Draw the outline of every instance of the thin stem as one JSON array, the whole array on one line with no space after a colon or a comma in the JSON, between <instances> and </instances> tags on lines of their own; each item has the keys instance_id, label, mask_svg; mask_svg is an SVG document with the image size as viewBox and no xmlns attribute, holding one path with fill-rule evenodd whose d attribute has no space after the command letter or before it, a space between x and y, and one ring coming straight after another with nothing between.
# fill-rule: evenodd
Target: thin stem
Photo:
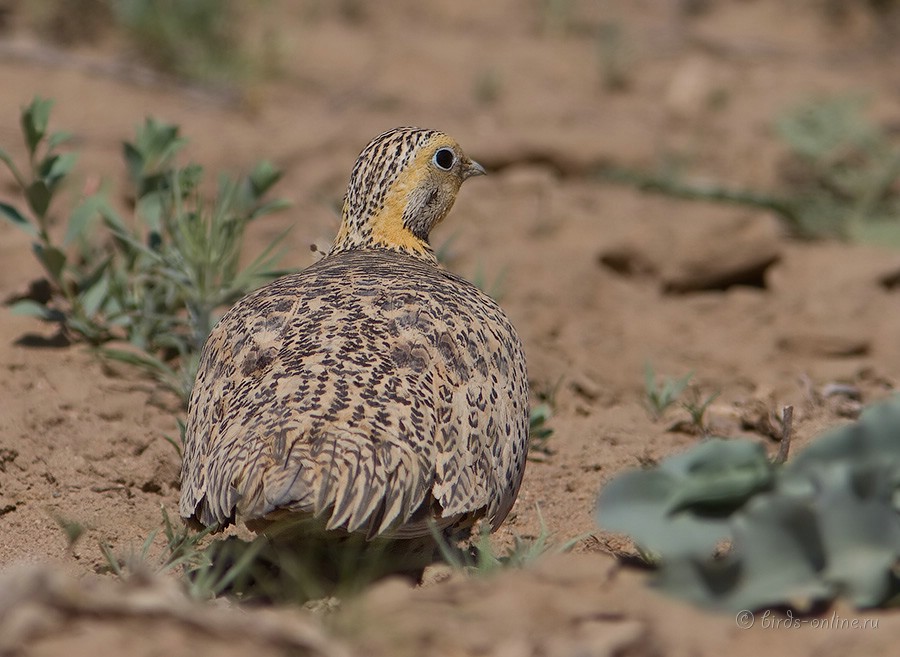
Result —
<instances>
[{"instance_id":1,"label":"thin stem","mask_svg":"<svg viewBox=\"0 0 900 657\"><path fill-rule=\"evenodd\" d=\"M793 406L789 405L783 407L781 425L782 423L782 436L778 452L773 461L774 464L779 465L784 464L787 460L791 444L792 430Z\"/></svg>"}]
</instances>

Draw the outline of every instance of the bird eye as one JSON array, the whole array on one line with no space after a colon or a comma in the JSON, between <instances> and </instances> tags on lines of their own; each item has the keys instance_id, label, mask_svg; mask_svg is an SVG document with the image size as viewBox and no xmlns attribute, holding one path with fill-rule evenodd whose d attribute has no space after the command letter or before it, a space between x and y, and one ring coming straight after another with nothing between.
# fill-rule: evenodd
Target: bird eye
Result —
<instances>
[{"instance_id":1,"label":"bird eye","mask_svg":"<svg viewBox=\"0 0 900 657\"><path fill-rule=\"evenodd\" d=\"M435 153L433 160L437 167L445 171L449 171L452 167L455 161L455 155L451 149L447 148L440 148Z\"/></svg>"}]
</instances>

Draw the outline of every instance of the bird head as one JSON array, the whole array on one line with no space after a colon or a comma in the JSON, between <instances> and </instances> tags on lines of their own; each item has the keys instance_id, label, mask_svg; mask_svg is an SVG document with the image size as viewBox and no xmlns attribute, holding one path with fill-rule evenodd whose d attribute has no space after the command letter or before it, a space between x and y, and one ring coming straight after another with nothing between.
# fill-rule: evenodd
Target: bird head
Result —
<instances>
[{"instance_id":1,"label":"bird head","mask_svg":"<svg viewBox=\"0 0 900 657\"><path fill-rule=\"evenodd\" d=\"M466 156L457 142L442 132L403 126L383 133L368 144L361 152L353 169L342 209L342 223L331 252L365 248L388 248L436 261L428 240L431 230L442 221L452 207L461 184L470 177L485 174L483 167Z\"/></svg>"}]
</instances>

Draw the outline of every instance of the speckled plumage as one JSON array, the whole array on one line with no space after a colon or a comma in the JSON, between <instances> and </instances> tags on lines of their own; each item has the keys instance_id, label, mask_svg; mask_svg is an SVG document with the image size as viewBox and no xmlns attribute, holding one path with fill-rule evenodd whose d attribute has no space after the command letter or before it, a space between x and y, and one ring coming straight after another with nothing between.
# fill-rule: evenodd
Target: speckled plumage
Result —
<instances>
[{"instance_id":1,"label":"speckled plumage","mask_svg":"<svg viewBox=\"0 0 900 657\"><path fill-rule=\"evenodd\" d=\"M252 525L288 516L321 518L327 529L407 539L429 535L428 517L449 532L485 516L494 529L504 520L516 498L525 465L528 430L527 383L523 350L515 331L500 307L472 284L438 266L427 240L429 231L446 215L463 180L484 171L465 156L454 140L436 131L402 128L378 136L359 155L345 199L341 229L329 254L303 271L277 280L240 300L214 328L204 348L190 403L182 476L181 515L205 525L242 521ZM442 149L453 152L453 167L444 169L449 156Z\"/></svg>"}]
</instances>

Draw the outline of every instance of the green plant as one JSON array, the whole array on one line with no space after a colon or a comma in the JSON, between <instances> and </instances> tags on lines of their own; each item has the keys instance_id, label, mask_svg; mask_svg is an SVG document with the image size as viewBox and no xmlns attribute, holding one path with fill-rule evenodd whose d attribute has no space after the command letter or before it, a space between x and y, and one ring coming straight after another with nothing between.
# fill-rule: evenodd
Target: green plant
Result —
<instances>
[{"instance_id":1,"label":"green plant","mask_svg":"<svg viewBox=\"0 0 900 657\"><path fill-rule=\"evenodd\" d=\"M888 240L900 246L900 199L895 184L900 176L900 150L885 130L865 118L866 99L858 96L840 96L823 101L814 101L785 114L776 121L776 133L787 144L791 154L789 182L796 190L802 232L870 242Z\"/></svg>"},{"instance_id":2,"label":"green plant","mask_svg":"<svg viewBox=\"0 0 900 657\"><path fill-rule=\"evenodd\" d=\"M611 480L600 493L595 516L602 529L630 534L640 549L659 563L652 583L662 590L708 607L737 611L786 605L803 611L842 595L859 608L890 604L900 592L900 581L895 566L900 558L900 396L866 410L858 422L828 432L783 466L770 462L760 444L742 440L709 440L662 462L658 467L624 473Z\"/></svg>"},{"instance_id":3,"label":"green plant","mask_svg":"<svg viewBox=\"0 0 900 657\"><path fill-rule=\"evenodd\" d=\"M324 531L324 523L316 519L301 521L292 519L266 527L266 532L247 542L234 536L212 540L203 552L203 560L194 562L185 572L192 594L198 597L228 595L243 601L274 602L301 604L331 596L346 597L354 595L373 582L388 575L420 576L422 570L433 561L433 547L428 539L368 539L363 535L338 535Z\"/></svg>"},{"instance_id":4,"label":"green plant","mask_svg":"<svg viewBox=\"0 0 900 657\"><path fill-rule=\"evenodd\" d=\"M227 82L244 75L251 61L240 38L242 25L233 2L217 0L117 0L113 4L118 21L123 25L142 56L156 68L189 79L208 81Z\"/></svg>"},{"instance_id":5,"label":"green plant","mask_svg":"<svg viewBox=\"0 0 900 657\"><path fill-rule=\"evenodd\" d=\"M547 425L548 420L552 417L553 413L551 406L547 403L542 403L533 407L530 412L529 419L529 450L546 454L551 453L548 443L550 438L555 431Z\"/></svg>"},{"instance_id":6,"label":"green plant","mask_svg":"<svg viewBox=\"0 0 900 657\"><path fill-rule=\"evenodd\" d=\"M12 311L56 323L69 339L86 341L94 346L127 341L129 350L104 346L101 354L142 367L187 401L201 347L214 322L216 311L281 272L273 271L275 249L284 235L277 237L250 265L240 268L239 259L245 229L251 221L287 206L283 200L267 201L265 196L281 175L269 162L260 163L246 176L236 180L221 175L216 196L210 201L199 192L204 170L197 164L177 165L175 159L186 143L175 126L149 119L138 129L134 142L124 144L123 153L132 188L133 217L122 217L101 192L83 199L67 218L64 241L54 242L50 209L75 162L75 155L57 151L68 135L47 132L51 102L37 98L22 112L22 126L29 155L29 172L24 175L7 154L0 150L0 158L11 170L27 201L27 212L8 204L0 204L0 213L34 239L32 249L45 270L52 294L48 300L23 299L13 304Z\"/></svg>"},{"instance_id":7,"label":"green plant","mask_svg":"<svg viewBox=\"0 0 900 657\"><path fill-rule=\"evenodd\" d=\"M110 546L101 541L100 548L110 571L123 580L127 580L131 575L158 574L182 569L188 571L203 567L209 564L209 560L201 546L206 537L218 529L215 525L200 532L195 532L179 521L177 528L172 522L165 507L161 506L162 528L166 543L160 555L153 557L153 547L159 534L159 529L152 531L137 550L132 549L121 558L115 556ZM197 597L209 597L208 591L197 588L191 588L191 593Z\"/></svg>"},{"instance_id":8,"label":"green plant","mask_svg":"<svg viewBox=\"0 0 900 657\"><path fill-rule=\"evenodd\" d=\"M54 102L37 97L22 110L20 121L28 156L28 168L20 168L5 150L0 149L0 159L10 171L26 202L26 211L6 203L0 203L0 214L32 238L32 250L42 267L53 291L60 299L60 303L42 303L28 299L19 300L12 305L13 313L34 315L46 321L59 323L68 333L76 333L95 344L109 338L108 332L94 320L99 295L97 291L107 263L89 264L84 256L87 246L85 239L102 201L101 196L93 195L81 200L69 215L63 240L57 242L50 231L55 219L52 214L53 204L76 162L76 154L58 150L72 136L67 132L48 132L50 111Z\"/></svg>"},{"instance_id":9,"label":"green plant","mask_svg":"<svg viewBox=\"0 0 900 657\"><path fill-rule=\"evenodd\" d=\"M857 96L841 96L810 102L786 113L775 121L775 132L789 150L785 178L787 191L775 192L731 188L720 184L702 185L685 182L674 169L651 173L616 167L605 168L599 174L606 180L634 185L643 190L686 199L726 203L765 209L775 212L794 235L803 238L828 237L900 246L900 194L897 183L900 173L900 150L886 130L867 120L864 115L865 100Z\"/></svg>"},{"instance_id":10,"label":"green plant","mask_svg":"<svg viewBox=\"0 0 900 657\"><path fill-rule=\"evenodd\" d=\"M83 536L86 530L85 526L77 521L69 519L57 514L53 514L54 520L66 536L67 544L67 548L71 551Z\"/></svg>"},{"instance_id":11,"label":"green plant","mask_svg":"<svg viewBox=\"0 0 900 657\"><path fill-rule=\"evenodd\" d=\"M263 197L282 175L269 162L262 162L240 181L220 176L215 200L208 203L197 190L202 178L202 168L193 164L178 168L173 160L184 144L176 127L148 119L139 131L135 142L125 144L124 153L134 191L136 221L128 221L106 205L101 209L104 221L114 236L121 256L111 292L129 341L138 351L104 349L105 355L143 367L187 401L196 371L200 350L214 323L216 309L231 303L264 282L282 273L274 270L274 251L286 233L279 236L247 266L241 269L239 262L245 229L251 221L287 206L283 200L267 201Z\"/></svg>"},{"instance_id":12,"label":"green plant","mask_svg":"<svg viewBox=\"0 0 900 657\"><path fill-rule=\"evenodd\" d=\"M196 532L179 522L177 528L171 521L165 508L161 506L163 534L166 542L160 554L153 556L154 548L160 529L153 530L138 549L132 549L121 557L115 555L107 544L101 543L100 548L110 571L123 580L136 576L174 572L180 574L190 596L196 599L209 599L247 586L247 582L270 566L261 556L267 546L266 540L262 537L250 542L241 541L234 538L214 540L205 545L209 536L219 529L215 526Z\"/></svg>"},{"instance_id":13,"label":"green plant","mask_svg":"<svg viewBox=\"0 0 900 657\"><path fill-rule=\"evenodd\" d=\"M483 525L481 530L465 549L460 549L450 543L432 523L431 531L444 561L454 569L481 576L486 576L508 568L522 568L544 554L569 552L583 537L580 536L560 544L551 544L551 537L539 508L537 508L541 531L533 540L527 540L515 535L514 544L498 555L491 542L489 528Z\"/></svg>"},{"instance_id":14,"label":"green plant","mask_svg":"<svg viewBox=\"0 0 900 657\"><path fill-rule=\"evenodd\" d=\"M183 446L185 441L186 427L186 423L182 418L178 417L176 420L176 425L179 432L179 436L177 440L168 434L163 435L163 439L171 445L175 450L177 454L179 462L183 459Z\"/></svg>"},{"instance_id":15,"label":"green plant","mask_svg":"<svg viewBox=\"0 0 900 657\"><path fill-rule=\"evenodd\" d=\"M657 376L651 364L647 363L644 370L644 377L645 389L644 404L654 421L659 420L669 407L673 405L690 383L693 373L689 373L683 377L675 379L667 377L658 381Z\"/></svg>"},{"instance_id":16,"label":"green plant","mask_svg":"<svg viewBox=\"0 0 900 657\"><path fill-rule=\"evenodd\" d=\"M686 400L681 402L681 406L689 413L689 422L688 424L692 431L705 436L709 431L706 423L705 416L706 412L711 404L718 398L721 392L717 391L702 398L698 387L692 386L688 386Z\"/></svg>"}]
</instances>

